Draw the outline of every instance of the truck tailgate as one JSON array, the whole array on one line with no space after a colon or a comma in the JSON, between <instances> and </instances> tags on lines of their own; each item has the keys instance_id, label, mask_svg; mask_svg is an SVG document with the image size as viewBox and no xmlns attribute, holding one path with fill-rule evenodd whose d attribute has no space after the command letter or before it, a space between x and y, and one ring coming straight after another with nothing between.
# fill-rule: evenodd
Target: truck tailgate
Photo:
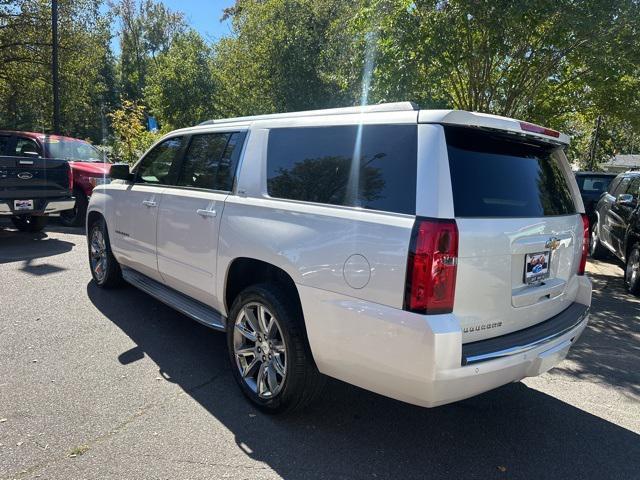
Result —
<instances>
[{"instance_id":1,"label":"truck tailgate","mask_svg":"<svg viewBox=\"0 0 640 480\"><path fill-rule=\"evenodd\" d=\"M70 167L66 160L34 158L0 156L0 199L34 199L70 196Z\"/></svg>"}]
</instances>

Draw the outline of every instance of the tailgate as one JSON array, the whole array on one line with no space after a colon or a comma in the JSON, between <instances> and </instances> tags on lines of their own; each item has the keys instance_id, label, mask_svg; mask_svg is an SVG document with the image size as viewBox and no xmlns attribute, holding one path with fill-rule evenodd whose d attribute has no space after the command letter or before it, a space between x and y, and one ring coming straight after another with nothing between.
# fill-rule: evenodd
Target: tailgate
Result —
<instances>
[{"instance_id":1,"label":"tailgate","mask_svg":"<svg viewBox=\"0 0 640 480\"><path fill-rule=\"evenodd\" d=\"M70 167L66 160L18 157L6 157L0 157L0 199L28 199L62 197L70 195Z\"/></svg>"},{"instance_id":2,"label":"tailgate","mask_svg":"<svg viewBox=\"0 0 640 480\"><path fill-rule=\"evenodd\" d=\"M582 254L583 228L582 218L578 212L577 189L562 149L558 146L534 139L475 128L445 127L455 213L459 234L458 271L454 311L461 323L464 343L495 337L533 326L558 314L571 305L578 291L577 272Z\"/></svg>"}]
</instances>

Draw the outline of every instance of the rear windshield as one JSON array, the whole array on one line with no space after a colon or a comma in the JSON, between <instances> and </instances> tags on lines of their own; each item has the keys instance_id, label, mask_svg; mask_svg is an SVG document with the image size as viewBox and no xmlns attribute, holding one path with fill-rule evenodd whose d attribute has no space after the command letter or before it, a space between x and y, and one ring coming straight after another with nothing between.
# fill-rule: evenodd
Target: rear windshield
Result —
<instances>
[{"instance_id":1,"label":"rear windshield","mask_svg":"<svg viewBox=\"0 0 640 480\"><path fill-rule=\"evenodd\" d=\"M456 217L539 217L575 214L576 210L568 184L559 164L565 153L560 148L529 140L473 128L445 127Z\"/></svg>"},{"instance_id":2,"label":"rear windshield","mask_svg":"<svg viewBox=\"0 0 640 480\"><path fill-rule=\"evenodd\" d=\"M106 158L104 154L96 148L87 142L81 140L59 139L54 139L44 138L44 142L48 151L48 157L53 158L87 162L105 162Z\"/></svg>"},{"instance_id":3,"label":"rear windshield","mask_svg":"<svg viewBox=\"0 0 640 480\"><path fill-rule=\"evenodd\" d=\"M577 175L576 180L579 188L581 192L586 193L601 193L607 190L610 183L615 177L611 176L595 175Z\"/></svg>"}]
</instances>

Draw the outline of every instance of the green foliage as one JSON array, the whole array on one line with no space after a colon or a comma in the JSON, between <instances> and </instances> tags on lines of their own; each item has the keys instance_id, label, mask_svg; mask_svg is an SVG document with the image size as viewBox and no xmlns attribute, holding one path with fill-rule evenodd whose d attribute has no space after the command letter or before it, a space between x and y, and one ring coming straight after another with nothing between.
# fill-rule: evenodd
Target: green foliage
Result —
<instances>
[{"instance_id":1,"label":"green foliage","mask_svg":"<svg viewBox=\"0 0 640 480\"><path fill-rule=\"evenodd\" d=\"M147 85L144 91L144 98L151 111L166 128L177 128L190 126L213 117L215 113L215 100L217 91L213 75L213 58L211 49L197 32L191 30L176 37L167 51L159 54L152 66L147 77Z\"/></svg>"},{"instance_id":2,"label":"green foliage","mask_svg":"<svg viewBox=\"0 0 640 480\"><path fill-rule=\"evenodd\" d=\"M569 157L583 166L589 164L592 150L599 162L616 153L637 153L640 149L640 13L639 0L532 0L520 2L509 0L239 0L223 14L231 21L232 33L212 44L187 27L183 14L169 9L159 0L65 0L60 2L60 66L63 128L66 133L100 142L108 130L114 131L117 154L133 162L155 135L144 132L144 116L156 116L164 130L192 125L209 118L405 100L417 101L423 108L458 108L518 117L564 131L573 137ZM52 126L50 0L0 0L0 127L49 131ZM121 48L117 59L110 50L111 28L115 25ZM596 146L592 149L596 119L602 118ZM118 97L129 100L119 107Z\"/></svg>"},{"instance_id":3,"label":"green foliage","mask_svg":"<svg viewBox=\"0 0 640 480\"><path fill-rule=\"evenodd\" d=\"M49 1L31 0L0 0L0 96L0 128L24 129L50 132L53 106L51 88L51 5ZM84 138L89 137L98 140L102 137L101 111L109 109L115 98L112 64L113 60L108 46L110 35L110 17L100 11L101 0L73 0L59 3L59 47L62 131Z\"/></svg>"},{"instance_id":4,"label":"green foliage","mask_svg":"<svg viewBox=\"0 0 640 480\"><path fill-rule=\"evenodd\" d=\"M157 55L168 50L175 36L183 32L186 26L182 13L171 11L161 3L150 0L117 0L112 9L119 22L121 55L119 67L122 92L125 97L134 100L141 99L146 83L146 76L151 63L155 60Z\"/></svg>"},{"instance_id":5,"label":"green foliage","mask_svg":"<svg viewBox=\"0 0 640 480\"><path fill-rule=\"evenodd\" d=\"M243 115L340 106L349 101L345 90L334 73L344 27L344 22L357 3L353 1L332 0L238 0L233 10L228 13L232 16L233 36L220 40L216 46L215 71L220 90L217 100L218 108L223 115Z\"/></svg>"},{"instance_id":6,"label":"green foliage","mask_svg":"<svg viewBox=\"0 0 640 480\"><path fill-rule=\"evenodd\" d=\"M598 114L608 119L606 129L622 123L634 124L637 132L640 117L633 112L639 107L640 57L640 5L637 1L585 0L577 2L573 0L515 2L506 0L447 0L443 1L373 0L363 2L351 26L359 44L356 52L364 52L372 31L376 33L376 66L370 97L370 102L412 99L427 107L442 106L523 118L564 130L581 140L573 149L574 159L583 160L588 153L589 137ZM603 154L612 153L601 148ZM609 131L614 138L619 134Z\"/></svg>"},{"instance_id":7,"label":"green foliage","mask_svg":"<svg viewBox=\"0 0 640 480\"><path fill-rule=\"evenodd\" d=\"M123 100L120 108L109 114L112 122L112 126L114 134L112 153L116 160L131 164L135 163L138 159L161 135L160 133L154 133L147 130L145 126L145 111L144 107L129 100Z\"/></svg>"}]
</instances>

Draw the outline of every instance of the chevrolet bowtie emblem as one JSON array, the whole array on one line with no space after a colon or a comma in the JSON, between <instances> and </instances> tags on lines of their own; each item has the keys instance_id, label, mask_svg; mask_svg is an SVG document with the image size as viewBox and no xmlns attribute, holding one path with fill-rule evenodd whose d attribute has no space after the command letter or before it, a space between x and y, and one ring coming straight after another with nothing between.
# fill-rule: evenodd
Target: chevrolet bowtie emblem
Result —
<instances>
[{"instance_id":1,"label":"chevrolet bowtie emblem","mask_svg":"<svg viewBox=\"0 0 640 480\"><path fill-rule=\"evenodd\" d=\"M545 247L546 248L552 250L552 251L557 249L560 245L561 244L560 239L556 238L557 237L552 237L546 242Z\"/></svg>"}]
</instances>

